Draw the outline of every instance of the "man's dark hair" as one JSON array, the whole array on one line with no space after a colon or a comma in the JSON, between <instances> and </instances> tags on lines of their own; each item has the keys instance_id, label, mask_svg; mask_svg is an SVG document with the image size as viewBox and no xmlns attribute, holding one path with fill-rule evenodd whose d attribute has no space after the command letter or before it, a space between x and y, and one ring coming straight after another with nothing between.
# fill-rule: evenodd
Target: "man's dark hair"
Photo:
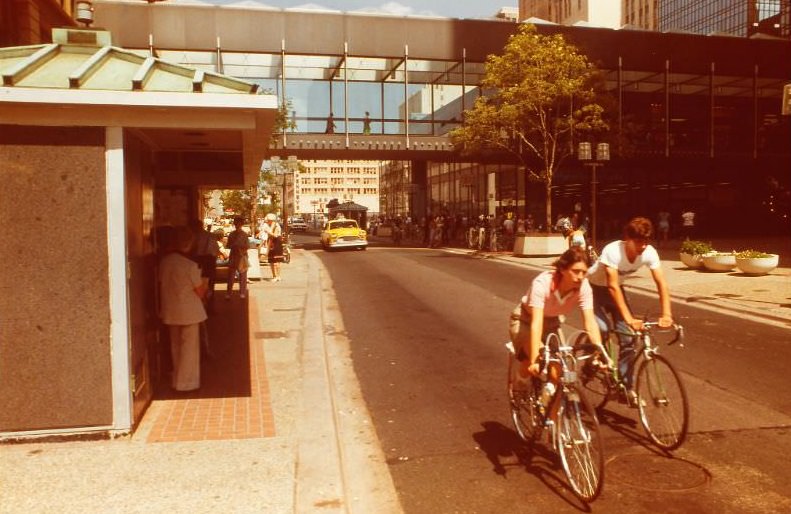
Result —
<instances>
[{"instance_id":1,"label":"man's dark hair","mask_svg":"<svg viewBox=\"0 0 791 514\"><path fill-rule=\"evenodd\" d=\"M648 240L652 238L653 234L653 226L651 221L644 217L634 217L624 228L624 238L627 239Z\"/></svg>"}]
</instances>

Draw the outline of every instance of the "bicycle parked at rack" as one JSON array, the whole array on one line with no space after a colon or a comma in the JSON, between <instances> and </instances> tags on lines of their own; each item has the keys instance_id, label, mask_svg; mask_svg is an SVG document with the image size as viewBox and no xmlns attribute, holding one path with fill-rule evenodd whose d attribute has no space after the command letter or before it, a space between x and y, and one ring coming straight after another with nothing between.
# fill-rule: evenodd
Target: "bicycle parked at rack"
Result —
<instances>
[{"instance_id":1,"label":"bicycle parked at rack","mask_svg":"<svg viewBox=\"0 0 791 514\"><path fill-rule=\"evenodd\" d=\"M512 342L505 344L509 351L508 389L512 420L521 439L529 443L537 440L546 431L548 442L559 455L562 467L573 492L582 501L591 502L600 494L604 476L604 457L602 440L596 413L580 390L580 385L577 379L577 362L571 346L566 345L561 334L550 333L547 337L542 352L540 378L532 377L525 383L517 380L519 365ZM548 377L557 375L557 387Z\"/></svg>"},{"instance_id":2,"label":"bicycle parked at rack","mask_svg":"<svg viewBox=\"0 0 791 514\"><path fill-rule=\"evenodd\" d=\"M616 365L606 368L597 364L597 352L585 333L579 334L573 346L578 360L583 364L580 370L580 381L587 396L597 410L601 409L609 400L616 399L637 407L641 424L649 438L659 447L668 451L678 448L686 438L689 422L689 411L687 394L680 376L668 359L660 354L653 333L663 330L675 332L668 346L682 341L684 336L683 326L676 324L666 329L660 328L657 322L644 322L642 330L632 333L626 333L612 330L604 345L611 362L617 362L618 343L616 336L637 337L636 356L631 368L635 375L635 397L630 399L623 379Z\"/></svg>"}]
</instances>

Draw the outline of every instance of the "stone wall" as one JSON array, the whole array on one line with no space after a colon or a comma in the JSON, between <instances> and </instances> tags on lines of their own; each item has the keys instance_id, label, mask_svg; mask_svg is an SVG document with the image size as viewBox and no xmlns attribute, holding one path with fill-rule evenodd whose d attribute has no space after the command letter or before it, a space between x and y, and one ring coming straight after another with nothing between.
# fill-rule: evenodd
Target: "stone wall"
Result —
<instances>
[{"instance_id":1,"label":"stone wall","mask_svg":"<svg viewBox=\"0 0 791 514\"><path fill-rule=\"evenodd\" d=\"M108 425L112 423L112 408L106 195L105 184L104 128L60 128L0 126L0 264L0 432Z\"/></svg>"}]
</instances>

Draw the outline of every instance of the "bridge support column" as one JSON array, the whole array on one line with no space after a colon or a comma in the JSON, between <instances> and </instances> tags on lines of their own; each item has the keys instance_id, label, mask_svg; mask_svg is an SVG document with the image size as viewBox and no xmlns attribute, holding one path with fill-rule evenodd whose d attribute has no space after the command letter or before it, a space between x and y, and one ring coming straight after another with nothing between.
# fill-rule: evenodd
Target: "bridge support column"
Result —
<instances>
[{"instance_id":1,"label":"bridge support column","mask_svg":"<svg viewBox=\"0 0 791 514\"><path fill-rule=\"evenodd\" d=\"M411 177L409 215L414 220L418 220L427 215L427 208L429 197L429 193L427 189L427 161L421 160L413 160L410 167L412 171Z\"/></svg>"}]
</instances>

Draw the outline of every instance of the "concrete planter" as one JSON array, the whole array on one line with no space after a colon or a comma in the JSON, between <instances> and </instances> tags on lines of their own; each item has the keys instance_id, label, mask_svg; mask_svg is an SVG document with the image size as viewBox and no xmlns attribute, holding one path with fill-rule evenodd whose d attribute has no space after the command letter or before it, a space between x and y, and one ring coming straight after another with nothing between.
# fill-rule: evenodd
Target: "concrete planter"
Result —
<instances>
[{"instance_id":1,"label":"concrete planter","mask_svg":"<svg viewBox=\"0 0 791 514\"><path fill-rule=\"evenodd\" d=\"M733 270L736 265L736 258L734 254L730 253L710 253L702 256L703 265L708 271L724 272Z\"/></svg>"},{"instance_id":2,"label":"concrete planter","mask_svg":"<svg viewBox=\"0 0 791 514\"><path fill-rule=\"evenodd\" d=\"M693 269L698 269L703 267L703 259L701 255L697 254L680 253L680 261L686 266Z\"/></svg>"},{"instance_id":3,"label":"concrete planter","mask_svg":"<svg viewBox=\"0 0 791 514\"><path fill-rule=\"evenodd\" d=\"M565 251L568 247L566 240L562 235L556 234L530 234L526 235L520 235L516 237L513 251L515 256L544 256L559 255Z\"/></svg>"},{"instance_id":4,"label":"concrete planter","mask_svg":"<svg viewBox=\"0 0 791 514\"><path fill-rule=\"evenodd\" d=\"M779 254L772 254L768 257L742 258L736 257L736 267L744 273L751 275L762 275L767 274L774 270L778 265L779 261Z\"/></svg>"}]
</instances>

